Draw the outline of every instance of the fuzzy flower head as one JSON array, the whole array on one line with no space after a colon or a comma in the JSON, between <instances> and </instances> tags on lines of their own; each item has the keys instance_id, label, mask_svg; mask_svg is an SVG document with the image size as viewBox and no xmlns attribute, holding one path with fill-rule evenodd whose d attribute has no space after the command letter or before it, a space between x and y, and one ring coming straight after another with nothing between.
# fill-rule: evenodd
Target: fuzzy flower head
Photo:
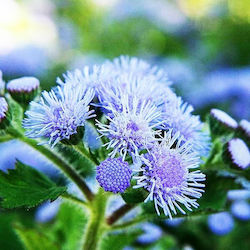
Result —
<instances>
[{"instance_id":1,"label":"fuzzy flower head","mask_svg":"<svg viewBox=\"0 0 250 250\"><path fill-rule=\"evenodd\" d=\"M238 138L234 138L227 143L226 147L226 153L229 157L232 164L237 167L243 169L244 169L250 166L250 153L248 148L244 141Z\"/></svg>"},{"instance_id":2,"label":"fuzzy flower head","mask_svg":"<svg viewBox=\"0 0 250 250\"><path fill-rule=\"evenodd\" d=\"M73 88L80 85L81 86L85 88L96 88L100 81L104 81L110 78L111 77L108 71L103 68L105 67L95 65L91 68L87 66L86 66L81 70L77 69L72 72L68 71L65 75L63 73L64 81L59 78L58 76L57 81L57 82L60 86L64 86L66 84L70 84Z\"/></svg>"},{"instance_id":3,"label":"fuzzy flower head","mask_svg":"<svg viewBox=\"0 0 250 250\"><path fill-rule=\"evenodd\" d=\"M44 91L39 102L31 102L31 108L26 113L27 118L24 119L23 124L24 128L28 130L27 136L33 138L45 137L49 138L49 143L53 146L60 141L70 139L71 135L77 134L79 128L83 127L86 120L95 116L92 111L89 110L89 105L94 96L93 90L87 90L80 87L73 88L69 85L65 85L63 88L57 87L56 91L52 90L49 92Z\"/></svg>"},{"instance_id":4,"label":"fuzzy flower head","mask_svg":"<svg viewBox=\"0 0 250 250\"><path fill-rule=\"evenodd\" d=\"M167 75L164 71L159 69L155 66L153 67L149 64L143 60L141 60L135 57L123 56L119 56L121 57L116 58L112 61L107 61L104 65L105 70L110 72L114 77L119 76L125 74L131 74L134 76L144 77L151 80L167 85L170 85L171 83L168 79Z\"/></svg>"},{"instance_id":5,"label":"fuzzy flower head","mask_svg":"<svg viewBox=\"0 0 250 250\"><path fill-rule=\"evenodd\" d=\"M180 97L175 96L165 102L163 109L162 118L164 121L164 128L167 130L172 129L174 133L179 132L185 141L189 141L192 145L194 150L201 155L206 155L210 148L210 139L207 133L203 131L203 124L200 120L199 116L192 114L193 110L192 106L186 103L184 103Z\"/></svg>"},{"instance_id":6,"label":"fuzzy flower head","mask_svg":"<svg viewBox=\"0 0 250 250\"><path fill-rule=\"evenodd\" d=\"M8 110L8 104L5 99L4 97L0 97L0 123L6 118L6 114Z\"/></svg>"},{"instance_id":7,"label":"fuzzy flower head","mask_svg":"<svg viewBox=\"0 0 250 250\"><path fill-rule=\"evenodd\" d=\"M33 77L23 77L9 81L7 85L7 90L12 93L22 93L27 92L25 93L30 93L35 90L39 88L40 84L39 80L37 78Z\"/></svg>"},{"instance_id":8,"label":"fuzzy flower head","mask_svg":"<svg viewBox=\"0 0 250 250\"><path fill-rule=\"evenodd\" d=\"M118 111L114 108L112 104L110 106L106 106L106 109L109 110L109 114L106 117L108 121L108 124L104 124L98 121L97 122L101 136L106 136L110 141L106 144L107 149L112 148L113 150L110 154L111 157L114 157L118 152L125 160L125 157L128 152L133 154L138 155L140 150L149 148L155 140L155 136L159 135L160 131L155 131L154 128L158 125L157 120L160 116L160 112L157 111L157 108L150 103L142 102L141 104L137 98L132 99L127 96L123 96L121 101L122 107L120 111Z\"/></svg>"},{"instance_id":9,"label":"fuzzy flower head","mask_svg":"<svg viewBox=\"0 0 250 250\"><path fill-rule=\"evenodd\" d=\"M117 77L115 80L113 79L106 81L100 81L100 82L97 88L97 94L101 107L105 107L105 105L109 104L113 104L113 107L119 109L121 105L121 96L126 95L130 97L135 97L142 101L150 102L159 107L164 103L167 97L169 98L174 94L168 86L159 83L151 79L140 76L135 76L132 74L125 74Z\"/></svg>"},{"instance_id":10,"label":"fuzzy flower head","mask_svg":"<svg viewBox=\"0 0 250 250\"><path fill-rule=\"evenodd\" d=\"M112 192L115 193L122 193L130 186L130 182L132 175L132 171L127 162L124 161L123 162L121 158L109 158L104 161L98 166L97 167L97 174L96 178L101 187L106 191Z\"/></svg>"},{"instance_id":11,"label":"fuzzy flower head","mask_svg":"<svg viewBox=\"0 0 250 250\"><path fill-rule=\"evenodd\" d=\"M173 137L172 135L172 131L167 132L161 142L156 144L147 154L141 157L142 165L134 170L140 174L134 177L137 181L137 185L133 188L145 188L149 193L149 194L145 201L146 202L150 200L154 201L156 211L158 215L160 214L159 207L163 209L165 215L172 218L172 213L177 214L176 208L184 214L186 212L181 208L180 204L183 204L188 210L192 211L192 207L198 208L197 198L200 198L203 191L204 184L200 183L200 182L205 180L205 175L198 170L192 170L199 166L199 158L193 151L189 143L185 143L181 145L182 140L177 132Z\"/></svg>"}]
</instances>

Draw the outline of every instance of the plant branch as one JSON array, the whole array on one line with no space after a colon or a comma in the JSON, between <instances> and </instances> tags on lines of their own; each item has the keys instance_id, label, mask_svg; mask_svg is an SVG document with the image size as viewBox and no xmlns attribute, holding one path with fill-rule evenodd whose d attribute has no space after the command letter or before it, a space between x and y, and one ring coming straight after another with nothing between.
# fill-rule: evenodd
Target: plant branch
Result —
<instances>
[{"instance_id":1,"label":"plant branch","mask_svg":"<svg viewBox=\"0 0 250 250\"><path fill-rule=\"evenodd\" d=\"M125 204L119 208L112 213L106 220L107 224L110 225L114 224L117 221L124 215L136 206L128 204Z\"/></svg>"},{"instance_id":2,"label":"plant branch","mask_svg":"<svg viewBox=\"0 0 250 250\"><path fill-rule=\"evenodd\" d=\"M26 144L30 146L34 149L39 152L43 155L59 168L62 172L66 174L66 176L74 182L82 192L88 200L92 200L94 196L94 195L88 186L78 173L77 173L75 169L73 168L56 154L56 153L51 151L50 149L45 146L37 145L37 141L25 137L21 135L20 135L16 138L18 139Z\"/></svg>"},{"instance_id":3,"label":"plant branch","mask_svg":"<svg viewBox=\"0 0 250 250\"><path fill-rule=\"evenodd\" d=\"M65 193L61 195L62 198L73 202L80 205L87 206L89 205L84 201L80 199L79 198L74 196L74 195L67 193Z\"/></svg>"}]
</instances>

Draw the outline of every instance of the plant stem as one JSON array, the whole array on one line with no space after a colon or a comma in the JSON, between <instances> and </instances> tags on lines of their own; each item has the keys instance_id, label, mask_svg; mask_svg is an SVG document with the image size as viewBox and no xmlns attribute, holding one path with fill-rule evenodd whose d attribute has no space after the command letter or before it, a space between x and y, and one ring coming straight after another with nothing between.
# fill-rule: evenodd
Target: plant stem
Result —
<instances>
[{"instance_id":1,"label":"plant stem","mask_svg":"<svg viewBox=\"0 0 250 250\"><path fill-rule=\"evenodd\" d=\"M85 235L84 241L83 250L94 250L98 249L98 242L101 238L103 233L104 233L106 224L105 223L105 216L106 204L108 195L100 188L98 193L95 197L91 204L91 211L90 218Z\"/></svg>"},{"instance_id":2,"label":"plant stem","mask_svg":"<svg viewBox=\"0 0 250 250\"><path fill-rule=\"evenodd\" d=\"M17 138L15 138L19 140L30 146L34 149L39 152L43 155L59 168L65 175L75 183L85 196L88 200L92 200L94 196L94 195L85 182L81 177L76 171L76 170L69 165L54 152L53 153L50 149L45 146L37 145L37 141L28 138L23 136L24 135L19 134Z\"/></svg>"},{"instance_id":3,"label":"plant stem","mask_svg":"<svg viewBox=\"0 0 250 250\"><path fill-rule=\"evenodd\" d=\"M62 198L73 202L82 206L88 206L88 204L84 201L80 199L79 198L74 196L74 195L67 193L65 193L61 195Z\"/></svg>"},{"instance_id":4,"label":"plant stem","mask_svg":"<svg viewBox=\"0 0 250 250\"><path fill-rule=\"evenodd\" d=\"M119 208L113 212L114 213L110 215L106 220L108 225L112 225L113 224L117 221L124 215L136 206L128 204L125 204Z\"/></svg>"}]
</instances>

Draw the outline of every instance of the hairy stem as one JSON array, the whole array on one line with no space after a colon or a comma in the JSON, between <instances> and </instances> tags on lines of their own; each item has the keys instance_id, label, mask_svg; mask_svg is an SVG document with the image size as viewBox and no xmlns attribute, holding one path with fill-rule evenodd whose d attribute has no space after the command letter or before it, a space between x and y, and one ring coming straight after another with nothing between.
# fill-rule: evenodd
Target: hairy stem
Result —
<instances>
[{"instance_id":1,"label":"hairy stem","mask_svg":"<svg viewBox=\"0 0 250 250\"><path fill-rule=\"evenodd\" d=\"M128 212L135 207L134 205L126 204L125 204L119 208L113 212L114 213L110 215L106 220L108 225L112 225L113 224L117 221Z\"/></svg>"},{"instance_id":2,"label":"hairy stem","mask_svg":"<svg viewBox=\"0 0 250 250\"><path fill-rule=\"evenodd\" d=\"M107 198L107 193L106 193L101 189L99 189L99 191L95 198L92 202L90 218L85 235L83 247L82 249L85 250L94 250L98 249L99 242L102 237L103 232L104 234L106 224L105 223L105 214Z\"/></svg>"},{"instance_id":3,"label":"hairy stem","mask_svg":"<svg viewBox=\"0 0 250 250\"><path fill-rule=\"evenodd\" d=\"M79 198L74 196L74 195L67 193L62 194L61 196L63 199L71 201L82 206L88 206L88 204L84 201L80 199Z\"/></svg>"},{"instance_id":4,"label":"hairy stem","mask_svg":"<svg viewBox=\"0 0 250 250\"><path fill-rule=\"evenodd\" d=\"M13 134L14 138L15 138L23 142L31 147L43 155L55 165L70 179L75 183L85 196L88 200L92 200L94 196L94 195L83 179L81 177L76 171L74 168L73 168L66 162L62 159L54 152L50 149L45 146L37 145L37 141L23 136L22 134L15 131L15 134Z\"/></svg>"}]
</instances>

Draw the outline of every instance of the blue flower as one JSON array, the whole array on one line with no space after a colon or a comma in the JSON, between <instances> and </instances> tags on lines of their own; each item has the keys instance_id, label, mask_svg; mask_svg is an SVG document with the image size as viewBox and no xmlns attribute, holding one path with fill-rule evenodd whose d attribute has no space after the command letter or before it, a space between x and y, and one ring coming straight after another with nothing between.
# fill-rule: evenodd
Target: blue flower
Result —
<instances>
[{"instance_id":1,"label":"blue flower","mask_svg":"<svg viewBox=\"0 0 250 250\"><path fill-rule=\"evenodd\" d=\"M66 84L62 87L57 87L56 91L52 90L50 92L44 91L39 102L31 102L30 109L24 114L28 117L24 119L23 124L24 128L27 129L26 135L31 138L47 137L52 147L60 141L64 139L69 139L72 135L78 133L77 129L84 126L86 120L95 116L93 110L90 111L89 105L94 96L94 91L90 89L88 90L79 85L74 88L69 84Z\"/></svg>"},{"instance_id":2,"label":"blue flower","mask_svg":"<svg viewBox=\"0 0 250 250\"><path fill-rule=\"evenodd\" d=\"M0 122L6 118L6 114L8 110L8 104L5 99L4 97L0 97Z\"/></svg>"},{"instance_id":3,"label":"blue flower","mask_svg":"<svg viewBox=\"0 0 250 250\"><path fill-rule=\"evenodd\" d=\"M183 135L184 140L192 144L194 151L198 152L200 156L205 156L209 152L210 146L210 139L207 133L203 131L203 124L200 120L200 117L192 114L193 110L192 106L188 104L183 102L181 98L176 96L175 98L173 97L165 102L162 113L162 120L164 121L164 125L166 130L172 129L174 133L179 132L182 137Z\"/></svg>"},{"instance_id":4,"label":"blue flower","mask_svg":"<svg viewBox=\"0 0 250 250\"><path fill-rule=\"evenodd\" d=\"M109 154L113 158L118 153L125 159L127 153L138 155L140 150L149 148L155 140L155 136L160 135L160 131L152 129L158 126L157 120L161 114L157 111L157 107L153 105L149 102L146 103L145 101L141 103L138 98L130 98L126 95L121 97L121 110L117 111L113 106L113 103L105 107L109 112L106 116L108 124L101 123L100 121L97 121L98 130L102 136L106 136L110 141L104 145L108 147L107 149L111 148L114 150Z\"/></svg>"},{"instance_id":5,"label":"blue flower","mask_svg":"<svg viewBox=\"0 0 250 250\"><path fill-rule=\"evenodd\" d=\"M118 76L114 79L110 79L105 81L100 81L98 86L96 90L97 94L100 104L99 106L103 107L112 104L118 111L121 105L121 96L126 95L130 97L135 97L141 101L151 102L158 107L162 106L165 101L170 98L175 94L172 91L169 87L158 82L152 79L141 76L136 76L132 74L123 74Z\"/></svg>"},{"instance_id":6,"label":"blue flower","mask_svg":"<svg viewBox=\"0 0 250 250\"><path fill-rule=\"evenodd\" d=\"M177 214L176 208L184 214L186 213L179 204L183 204L188 210L192 211L192 207L198 208L197 198L200 198L203 191L204 184L198 182L205 181L205 175L198 170L192 170L199 166L199 158L195 152L193 152L192 147L188 142L182 144L182 139L177 132L172 137L172 131L165 134L160 143L156 143L154 147L146 154L140 157L142 162L141 166L137 166L133 169L140 174L134 177L137 181L137 185L133 188L145 188L149 193L149 194L145 201L146 202L150 200L154 201L156 211L158 215L160 214L159 207L163 209L165 215L172 218L172 213Z\"/></svg>"},{"instance_id":7,"label":"blue flower","mask_svg":"<svg viewBox=\"0 0 250 250\"><path fill-rule=\"evenodd\" d=\"M237 218L241 220L250 220L250 206L248 202L243 200L239 201L237 201L232 204L231 209L232 214Z\"/></svg>"},{"instance_id":8,"label":"blue flower","mask_svg":"<svg viewBox=\"0 0 250 250\"><path fill-rule=\"evenodd\" d=\"M208 219L208 225L210 229L214 234L219 235L223 235L227 234L231 232L234 226L234 221L231 215L227 212L222 212L220 213L214 214L209 216Z\"/></svg>"},{"instance_id":9,"label":"blue flower","mask_svg":"<svg viewBox=\"0 0 250 250\"><path fill-rule=\"evenodd\" d=\"M37 78L33 77L23 77L9 81L7 85L7 89L9 92L18 93L29 93L39 88L40 84L39 80Z\"/></svg>"},{"instance_id":10,"label":"blue flower","mask_svg":"<svg viewBox=\"0 0 250 250\"><path fill-rule=\"evenodd\" d=\"M96 178L100 185L105 191L109 191L115 193L122 193L130 186L130 182L132 175L132 171L127 162L124 161L123 162L121 158L117 158L113 159L109 158L104 161L98 166L97 167L97 174Z\"/></svg>"},{"instance_id":11,"label":"blue flower","mask_svg":"<svg viewBox=\"0 0 250 250\"><path fill-rule=\"evenodd\" d=\"M155 66L152 67L152 66L145 61L137 58L135 57L123 56L119 56L121 57L116 58L112 61L107 61L103 66L106 72L107 71L108 71L115 77L123 75L130 74L134 76L144 77L150 80L167 85L170 85L171 83L168 78L167 74L162 70Z\"/></svg>"}]
</instances>

